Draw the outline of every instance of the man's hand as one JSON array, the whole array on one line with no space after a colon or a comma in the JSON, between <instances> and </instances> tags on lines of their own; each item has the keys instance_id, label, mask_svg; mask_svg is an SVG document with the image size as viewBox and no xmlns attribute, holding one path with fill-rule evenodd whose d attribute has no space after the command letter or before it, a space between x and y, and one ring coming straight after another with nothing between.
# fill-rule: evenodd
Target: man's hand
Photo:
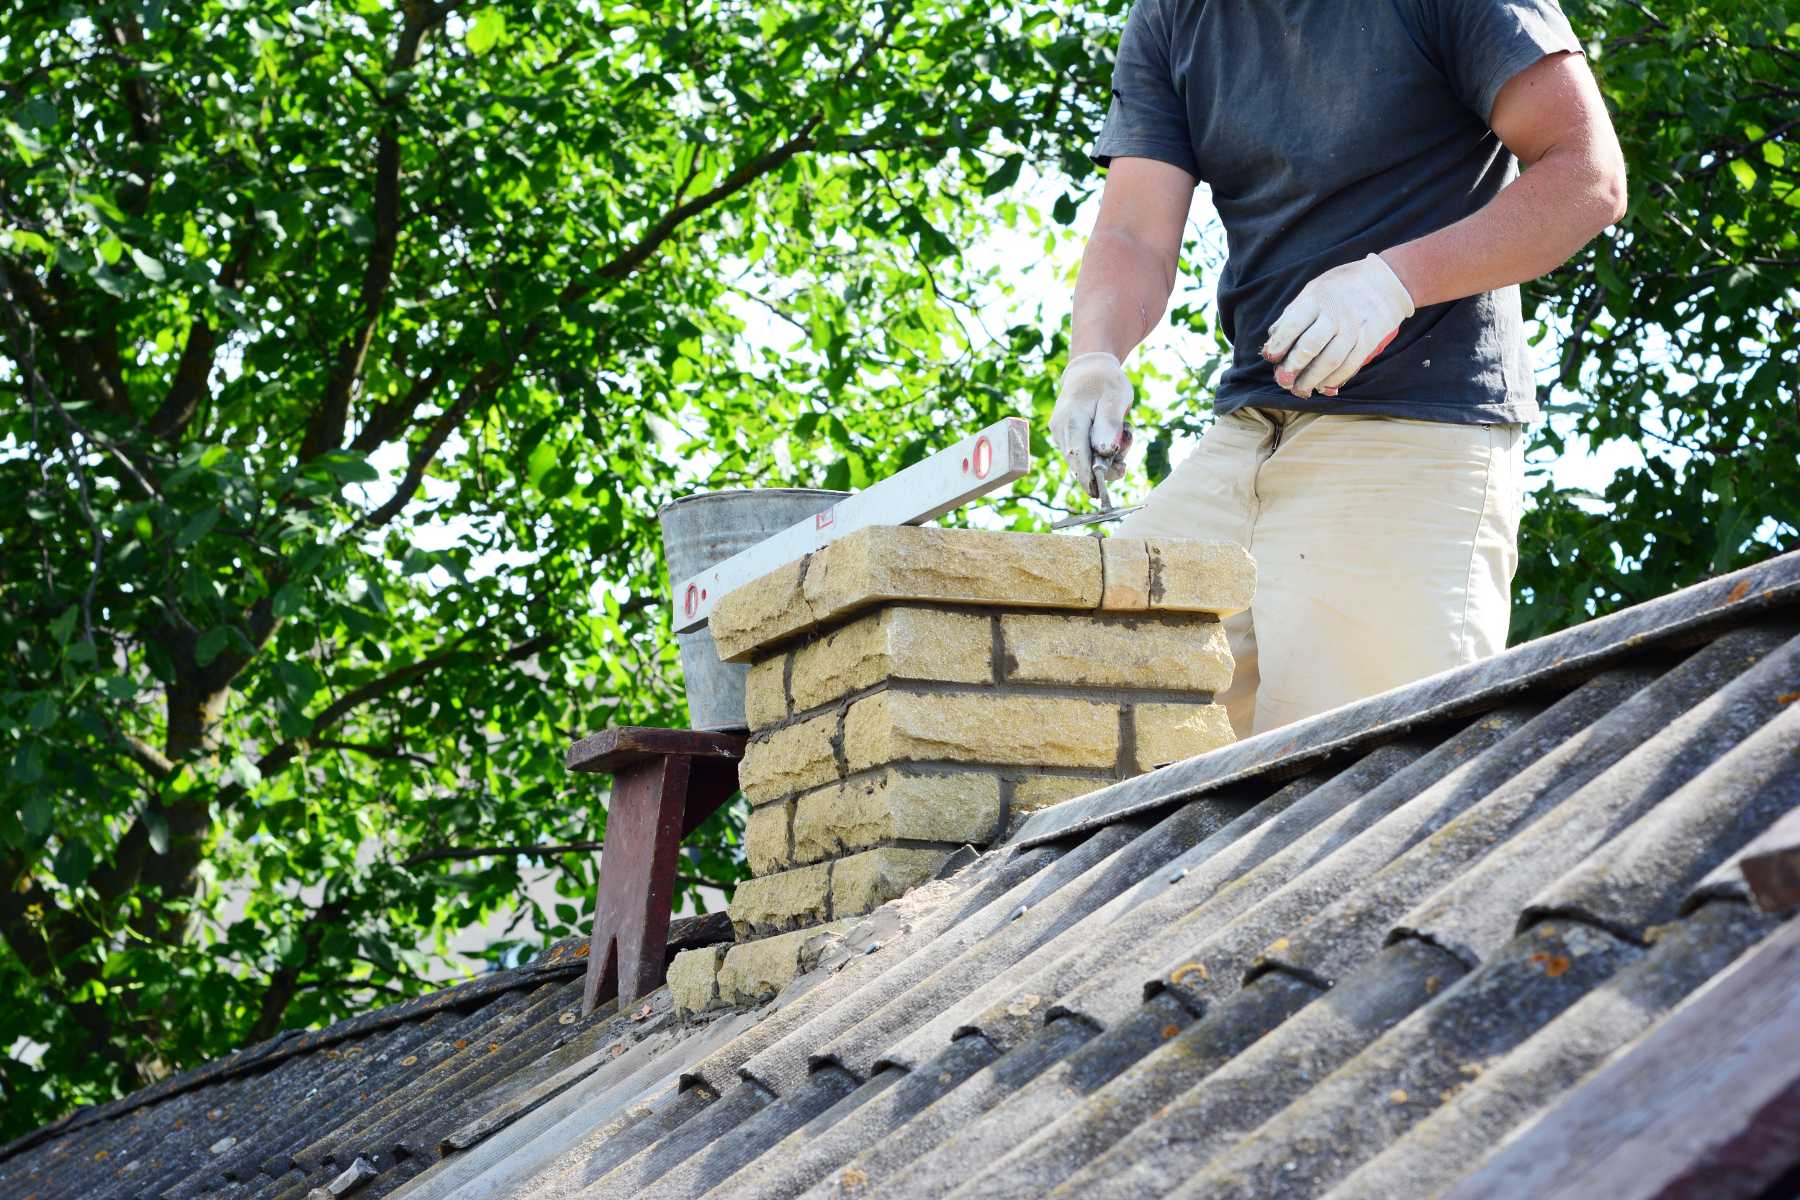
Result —
<instances>
[{"instance_id":1,"label":"man's hand","mask_svg":"<svg viewBox=\"0 0 1800 1200\"><path fill-rule=\"evenodd\" d=\"M1413 299L1397 275L1380 256L1371 253L1363 259L1328 270L1307 284L1271 326L1262 354L1276 365L1276 384L1305 400L1316 388L1331 396L1392 340L1401 322L1415 314Z\"/></svg>"},{"instance_id":2,"label":"man's hand","mask_svg":"<svg viewBox=\"0 0 1800 1200\"><path fill-rule=\"evenodd\" d=\"M1124 424L1134 393L1117 357L1107 352L1090 352L1073 358L1061 378L1058 400L1050 422L1052 440L1065 457L1076 480L1091 497L1097 495L1093 477L1094 455L1113 456L1113 467L1106 472L1109 482L1124 475L1124 457L1131 444L1131 430Z\"/></svg>"}]
</instances>

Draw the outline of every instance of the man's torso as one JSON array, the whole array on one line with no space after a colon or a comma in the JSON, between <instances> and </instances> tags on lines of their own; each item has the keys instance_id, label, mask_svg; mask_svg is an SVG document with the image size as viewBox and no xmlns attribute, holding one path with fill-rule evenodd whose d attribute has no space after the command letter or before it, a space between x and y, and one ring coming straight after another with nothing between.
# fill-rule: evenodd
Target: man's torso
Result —
<instances>
[{"instance_id":1,"label":"man's torso","mask_svg":"<svg viewBox=\"0 0 1800 1200\"><path fill-rule=\"evenodd\" d=\"M1485 95L1488 61L1458 57L1431 0L1139 0L1167 38L1169 79L1185 113L1196 168L1210 189L1226 231L1229 255L1218 289L1222 327L1234 345L1234 360L1218 388L1221 413L1246 404L1479 423L1529 420L1536 407L1516 287L1418 310L1388 347L1333 398L1300 401L1274 384L1273 369L1259 354L1268 327L1304 284L1325 270L1436 231L1479 209L1517 174L1516 162L1472 106L1471 95Z\"/></svg>"}]
</instances>

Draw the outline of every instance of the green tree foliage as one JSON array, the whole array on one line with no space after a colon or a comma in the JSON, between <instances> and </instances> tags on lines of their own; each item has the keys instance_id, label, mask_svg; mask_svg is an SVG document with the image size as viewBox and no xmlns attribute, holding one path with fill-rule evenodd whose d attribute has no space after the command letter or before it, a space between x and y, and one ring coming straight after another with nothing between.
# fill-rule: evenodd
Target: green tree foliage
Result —
<instances>
[{"instance_id":1,"label":"green tree foliage","mask_svg":"<svg viewBox=\"0 0 1800 1200\"><path fill-rule=\"evenodd\" d=\"M1598 239L1577 259L1527 292L1543 335L1558 339L1558 370L1544 384L1546 407L1567 415L1592 446L1618 440L1642 451L1596 498L1539 481L1524 532L1513 638L1538 635L1800 545L1800 424L1795 388L1800 374L1800 99L1800 3L1776 0L1723 4L1567 0L1568 15L1584 33L1624 147L1631 181L1630 209L1614 236ZM1556 423L1539 431L1538 450L1560 455L1565 442Z\"/></svg>"},{"instance_id":2,"label":"green tree foliage","mask_svg":"<svg viewBox=\"0 0 1800 1200\"><path fill-rule=\"evenodd\" d=\"M684 724L679 675L661 604L657 507L697 486L864 486L960 431L1016 411L1046 418L1065 337L1041 321L990 330L981 304L1008 281L963 255L1002 225L1052 240L1099 181L1084 156L1101 113L1123 0L1053 12L938 0L657 5L391 0L138 0L52 5L0 0L0 481L0 633L0 1035L6 1131L262 1036L420 989L452 933L507 912L529 866L556 867L563 902L519 914L535 938L578 931L594 881L589 844L605 837L604 798L561 771L567 740L606 723ZM1786 5L1571 2L1618 112L1638 186L1620 239L1593 249L1533 292L1546 337L1565 339L1560 391L1589 437L1685 448L1624 475L1602 503L1540 487L1526 542L1524 629L1536 633L1770 552L1795 529L1793 119L1799 43ZM724 813L689 842L688 879L730 883L740 871L735 815ZM1174 388L1167 429L1196 429L1206 409L1204 368ZM1008 502L998 518L1028 528L1043 511ZM794 337L792 350L745 334L753 321ZM1043 496L1062 484L1054 467L1016 490ZM1175 317L1213 345L1202 308ZM1151 475L1167 470L1167 436L1152 444Z\"/></svg>"},{"instance_id":3,"label":"green tree foliage","mask_svg":"<svg viewBox=\"0 0 1800 1200\"><path fill-rule=\"evenodd\" d=\"M377 996L415 992L447 936L516 902L525 866L559 866L565 902L529 916L544 936L576 931L594 885L591 853L491 851L603 840L603 797L565 778L560 755L572 735L610 723L686 724L662 595L656 508L686 488L788 482L854 487L924 452L937 429L993 420L1019 403L1047 348L1033 330L995 344L964 332L977 280L956 254L1017 204L997 197L1027 162L1080 169L1105 90L1107 14L994 22L987 7L948 0L663 5L345 0L124 1L0 7L0 286L4 680L5 781L0 826L0 1044L26 1052L0 1064L9 1130L281 1028L330 1019ZM734 820L722 815L689 844L689 879L731 882L740 870ZM807 340L797 353L747 354L741 334L749 313L778 319Z\"/></svg>"}]
</instances>

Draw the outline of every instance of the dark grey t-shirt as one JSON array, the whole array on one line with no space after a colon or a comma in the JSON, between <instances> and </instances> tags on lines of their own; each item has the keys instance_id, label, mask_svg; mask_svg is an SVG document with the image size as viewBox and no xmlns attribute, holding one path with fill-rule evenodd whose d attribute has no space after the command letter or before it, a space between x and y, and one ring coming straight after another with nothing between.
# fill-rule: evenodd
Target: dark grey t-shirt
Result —
<instances>
[{"instance_id":1,"label":"dark grey t-shirt","mask_svg":"<svg viewBox=\"0 0 1800 1200\"><path fill-rule=\"evenodd\" d=\"M1556 0L1137 0L1127 19L1115 68L1111 109L1092 156L1103 167L1115 157L1148 157L1173 164L1209 184L1227 235L1228 260L1218 282L1219 317L1235 351L1216 398L1220 415L1245 405L1472 423L1526 421L1538 413L1516 286L1422 309L1402 325L1392 343L1332 398L1319 393L1304 402L1278 387L1260 351L1270 325L1305 284L1324 271L1435 231L1477 210L1517 175L1516 161L1486 124L1497 94L1511 77L1549 53L1581 49Z\"/></svg>"}]
</instances>

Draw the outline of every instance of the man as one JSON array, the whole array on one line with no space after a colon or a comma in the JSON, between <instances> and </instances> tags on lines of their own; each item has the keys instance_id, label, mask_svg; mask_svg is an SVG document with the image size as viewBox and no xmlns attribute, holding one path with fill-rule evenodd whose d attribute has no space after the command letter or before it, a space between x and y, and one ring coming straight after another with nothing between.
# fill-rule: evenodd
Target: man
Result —
<instances>
[{"instance_id":1,"label":"man","mask_svg":"<svg viewBox=\"0 0 1800 1200\"><path fill-rule=\"evenodd\" d=\"M1117 535L1194 537L1243 543L1259 562L1254 605L1225 623L1238 668L1223 701L1244 737L1494 653L1505 647L1522 491L1524 425L1538 415L1516 284L1554 268L1626 211L1621 150L1576 38L1553 0L1137 0L1122 34L1109 116L1092 154L1109 174L1075 291L1071 354L1052 421L1052 436L1089 492L1097 455L1108 478L1122 475L1132 391L1120 363L1159 321L1173 285L1193 187L1206 180L1227 234L1228 258L1218 284L1219 318L1235 352L1215 397L1216 424Z\"/></svg>"}]
</instances>

